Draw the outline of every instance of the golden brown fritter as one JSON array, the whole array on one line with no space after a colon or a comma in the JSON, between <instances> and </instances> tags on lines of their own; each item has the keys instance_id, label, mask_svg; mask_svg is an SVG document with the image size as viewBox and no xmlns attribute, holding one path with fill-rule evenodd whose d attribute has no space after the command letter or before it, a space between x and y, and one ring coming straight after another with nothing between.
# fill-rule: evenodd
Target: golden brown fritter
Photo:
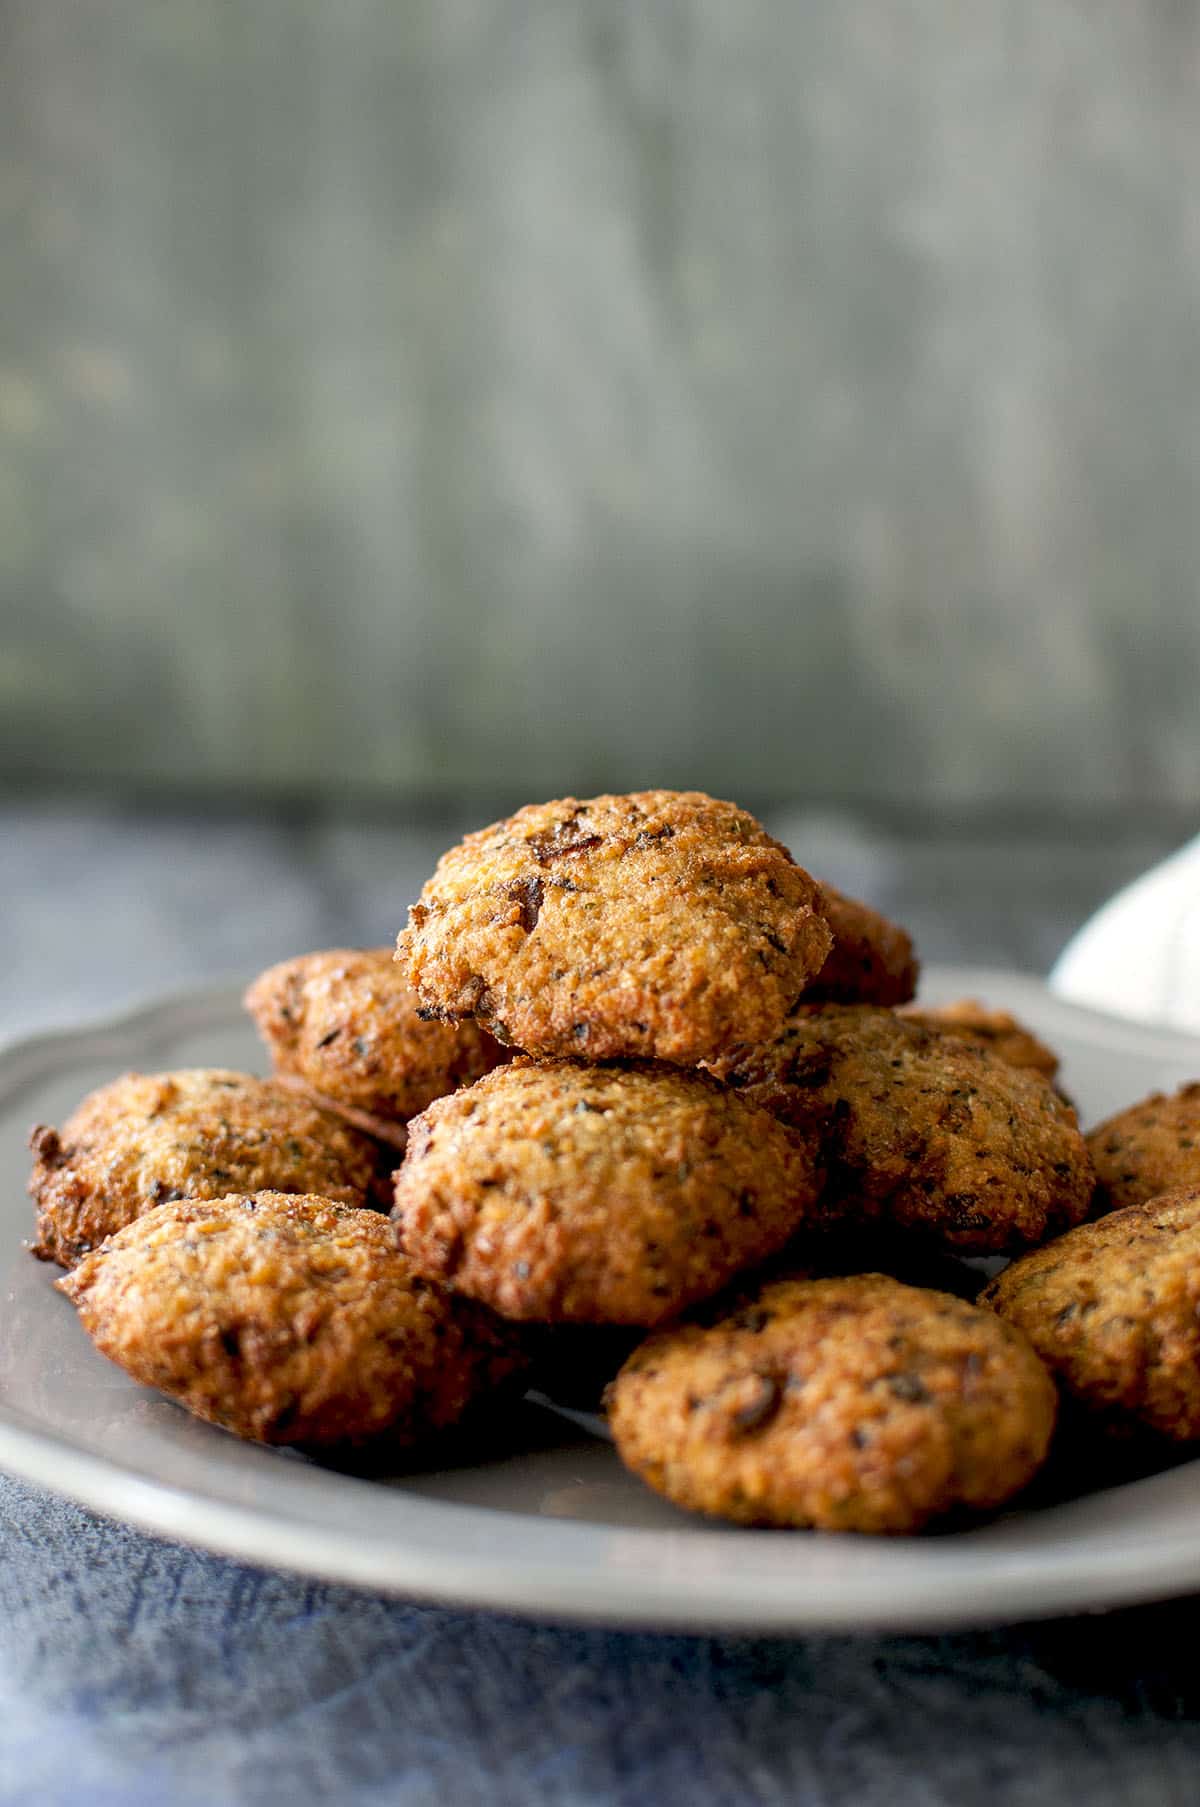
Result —
<instances>
[{"instance_id":1,"label":"golden brown fritter","mask_svg":"<svg viewBox=\"0 0 1200 1807\"><path fill-rule=\"evenodd\" d=\"M831 1002L896 1006L914 997L919 968L911 938L905 930L863 902L847 897L827 884L821 884L823 910L834 937L832 950L816 978L805 988L804 1003Z\"/></svg>"},{"instance_id":2,"label":"golden brown fritter","mask_svg":"<svg viewBox=\"0 0 1200 1807\"><path fill-rule=\"evenodd\" d=\"M906 1020L890 1010L832 1005L798 1010L775 1042L714 1065L719 1077L752 1102L764 1105L791 1127L809 1134L825 1133L831 1190L848 1194L847 1209L926 1236L959 1253L1001 1253L1033 1246L1084 1218L1094 1179L1074 1112L1040 1075L1010 1066L988 1051Z\"/></svg>"},{"instance_id":3,"label":"golden brown fritter","mask_svg":"<svg viewBox=\"0 0 1200 1807\"><path fill-rule=\"evenodd\" d=\"M407 1158L395 1178L395 1216L402 1245L418 1270L484 1302L507 1317L540 1321L653 1325L717 1290L741 1269L770 1255L807 1221L822 1221L821 1176L812 1146L701 1074L645 1064L600 1067L574 1061L518 1061L435 1103L411 1124Z\"/></svg>"},{"instance_id":4,"label":"golden brown fritter","mask_svg":"<svg viewBox=\"0 0 1200 1807\"><path fill-rule=\"evenodd\" d=\"M979 1300L1025 1332L1068 1396L1106 1429L1124 1432L1136 1427L1179 1442L1200 1438L1200 1188L1191 1187L1131 1205L1082 1226L1010 1265L986 1287Z\"/></svg>"},{"instance_id":5,"label":"golden brown fritter","mask_svg":"<svg viewBox=\"0 0 1200 1807\"><path fill-rule=\"evenodd\" d=\"M224 1070L192 1069L157 1075L129 1074L87 1096L60 1131L39 1124L30 1137L36 1159L28 1187L38 1207L33 1254L69 1267L107 1237L154 1206L173 1199L220 1197L232 1189L312 1193L359 1206L367 1201L375 1187L380 1159L376 1145L333 1113L318 1108L279 1084Z\"/></svg>"},{"instance_id":6,"label":"golden brown fritter","mask_svg":"<svg viewBox=\"0 0 1200 1807\"><path fill-rule=\"evenodd\" d=\"M471 1404L523 1365L512 1329L470 1302L455 1300L413 1273L383 1215L315 1197L262 1191L254 1195L163 1203L124 1228L57 1283L77 1307L85 1329L100 1351L141 1384L158 1388L194 1414L249 1439L271 1444L340 1445L386 1434L391 1442L411 1444L457 1422Z\"/></svg>"},{"instance_id":7,"label":"golden brown fritter","mask_svg":"<svg viewBox=\"0 0 1200 1807\"><path fill-rule=\"evenodd\" d=\"M350 950L337 948L278 963L260 976L246 993L244 1002L271 1054L276 1076L296 1082L314 1101L337 1111L369 1134L403 1148L406 1121L439 1096L476 1079L506 1058L505 1051L474 1022L455 1027L430 1018L399 970L391 949Z\"/></svg>"},{"instance_id":8,"label":"golden brown fritter","mask_svg":"<svg viewBox=\"0 0 1200 1807\"><path fill-rule=\"evenodd\" d=\"M1097 1180L1093 1212L1094 1216L1200 1183L1200 1083L1190 1083L1171 1096L1157 1093L1101 1123L1088 1134L1087 1143Z\"/></svg>"},{"instance_id":9,"label":"golden brown fritter","mask_svg":"<svg viewBox=\"0 0 1200 1807\"><path fill-rule=\"evenodd\" d=\"M1060 1064L1058 1056L1007 1011L991 1009L972 999L961 999L941 1005L914 1005L903 1008L900 1013L906 1020L918 1023L929 1029L961 1038L971 1044L987 1048L1008 1064L1040 1073L1049 1080L1054 1080Z\"/></svg>"},{"instance_id":10,"label":"golden brown fritter","mask_svg":"<svg viewBox=\"0 0 1200 1807\"><path fill-rule=\"evenodd\" d=\"M779 1030L790 1007L824 962L832 942L816 884L752 816L699 793L651 792L533 805L469 837L442 857L399 939L397 955L425 1005L447 1020L479 1019L506 1042L531 1052L589 1058L652 1057L690 1067L740 1041L763 1041Z\"/></svg>"},{"instance_id":11,"label":"golden brown fritter","mask_svg":"<svg viewBox=\"0 0 1200 1807\"><path fill-rule=\"evenodd\" d=\"M960 1299L871 1274L852 1278L777 1281L721 1319L666 1328L650 1337L631 1357L608 1392L609 1420L621 1459L650 1486L679 1506L744 1523L878 1533L908 1533L955 1509L996 1508L1026 1484L1045 1457L1055 1418L1055 1387L1024 1337Z\"/></svg>"}]
</instances>

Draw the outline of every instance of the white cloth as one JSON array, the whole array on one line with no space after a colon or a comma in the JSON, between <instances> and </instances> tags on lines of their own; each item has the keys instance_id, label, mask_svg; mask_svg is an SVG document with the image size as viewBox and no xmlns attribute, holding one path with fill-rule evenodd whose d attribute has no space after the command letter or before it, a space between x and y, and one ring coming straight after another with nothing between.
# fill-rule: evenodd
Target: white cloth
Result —
<instances>
[{"instance_id":1,"label":"white cloth","mask_svg":"<svg viewBox=\"0 0 1200 1807\"><path fill-rule=\"evenodd\" d=\"M1200 1033L1200 841L1198 837L1116 895L1091 918L1066 947L1049 976L1050 989L1073 1002L1141 1021Z\"/></svg>"}]
</instances>

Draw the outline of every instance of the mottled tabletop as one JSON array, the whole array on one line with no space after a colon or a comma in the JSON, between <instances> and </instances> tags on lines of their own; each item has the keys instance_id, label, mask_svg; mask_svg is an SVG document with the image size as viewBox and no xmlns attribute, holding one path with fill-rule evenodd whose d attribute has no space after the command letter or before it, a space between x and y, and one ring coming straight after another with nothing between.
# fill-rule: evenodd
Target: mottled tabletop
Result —
<instances>
[{"instance_id":1,"label":"mottled tabletop","mask_svg":"<svg viewBox=\"0 0 1200 1807\"><path fill-rule=\"evenodd\" d=\"M346 1804L756 1803L859 1807L1084 1800L1091 1807L1195 1803L1200 1742L1200 1605L1194 1598L1104 1615L943 1637L720 1638L575 1629L407 1603L258 1570L144 1536L0 1476L0 1803L266 1804L335 1798ZM440 849L466 821L403 827L320 814L171 813L41 798L0 807L0 880L5 932L0 967L0 1038L69 1022L207 979L246 976L267 962L309 947L388 940ZM1045 969L1074 927L1112 890L1168 850L1173 835L1156 828L905 830L796 809L771 820L806 865L906 920L928 959Z\"/></svg>"}]
</instances>

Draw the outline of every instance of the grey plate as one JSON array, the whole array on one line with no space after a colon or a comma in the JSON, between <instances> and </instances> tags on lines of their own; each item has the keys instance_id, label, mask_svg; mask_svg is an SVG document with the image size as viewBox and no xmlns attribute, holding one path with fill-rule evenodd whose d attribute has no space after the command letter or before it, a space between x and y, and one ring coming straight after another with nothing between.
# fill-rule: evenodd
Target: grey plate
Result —
<instances>
[{"instance_id":1,"label":"grey plate","mask_svg":"<svg viewBox=\"0 0 1200 1807\"><path fill-rule=\"evenodd\" d=\"M1109 1606L1200 1587L1200 1462L1063 1505L1014 1512L977 1530L923 1539L880 1540L722 1528L675 1513L624 1473L610 1447L530 1404L506 1430L517 1443L436 1471L368 1479L329 1470L300 1457L243 1444L129 1382L91 1349L48 1269L21 1251L29 1229L27 1129L36 1120L59 1122L85 1091L127 1069L209 1064L261 1069L259 1051L231 989L169 1000L117 1021L38 1038L0 1053L0 1263L6 1306L0 1331L0 1465L113 1517L233 1556L408 1596L628 1626L789 1631L860 1628L931 1629ZM1062 1003L1035 981L999 972L935 971L926 976L925 998L972 994L1015 1010L1064 1054L1064 1080L1089 1122L1150 1091L1200 1075L1200 1040L1119 1022Z\"/></svg>"}]
</instances>

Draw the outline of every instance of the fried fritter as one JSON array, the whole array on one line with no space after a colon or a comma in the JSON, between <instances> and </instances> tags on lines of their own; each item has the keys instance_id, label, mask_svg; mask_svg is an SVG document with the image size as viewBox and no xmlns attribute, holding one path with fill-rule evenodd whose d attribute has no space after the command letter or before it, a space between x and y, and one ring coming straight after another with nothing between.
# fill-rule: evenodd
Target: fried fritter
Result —
<instances>
[{"instance_id":1,"label":"fried fritter","mask_svg":"<svg viewBox=\"0 0 1200 1807\"><path fill-rule=\"evenodd\" d=\"M989 1049L1009 1065L1034 1071L1053 1081L1060 1066L1058 1056L1010 1013L991 1009L972 999L961 999L941 1005L912 1005L903 1007L899 1013L907 1020Z\"/></svg>"},{"instance_id":2,"label":"fried fritter","mask_svg":"<svg viewBox=\"0 0 1200 1807\"><path fill-rule=\"evenodd\" d=\"M773 1043L714 1064L713 1070L745 1099L765 1106L796 1131L825 1136L831 1190L848 1194L847 1210L935 1240L958 1253L983 1254L1023 1250L1082 1220L1088 1208L1094 1179L1074 1111L1040 1075L1010 1066L993 1053L878 1008L832 1005L800 1009Z\"/></svg>"},{"instance_id":3,"label":"fried fritter","mask_svg":"<svg viewBox=\"0 0 1200 1807\"><path fill-rule=\"evenodd\" d=\"M699 793L653 792L536 804L471 836L443 856L399 938L397 955L424 1004L446 1020L479 1019L503 1041L534 1053L588 1058L652 1057L691 1067L739 1042L765 1040L781 1028L788 1010L824 963L832 943L816 884L750 814Z\"/></svg>"},{"instance_id":4,"label":"fried fritter","mask_svg":"<svg viewBox=\"0 0 1200 1807\"><path fill-rule=\"evenodd\" d=\"M315 1102L337 1111L369 1134L403 1148L406 1121L439 1096L476 1079L508 1057L496 1041L473 1022L456 1027L429 1018L400 971L390 949L351 950L337 949L309 954L278 964L261 975L247 991L244 1002L271 1054L276 1076L296 1083Z\"/></svg>"},{"instance_id":5,"label":"fried fritter","mask_svg":"<svg viewBox=\"0 0 1200 1807\"><path fill-rule=\"evenodd\" d=\"M1027 1342L1019 1333L960 1299L871 1274L852 1278L775 1281L726 1317L667 1328L651 1336L627 1361L607 1395L609 1420L620 1457L643 1481L681 1507L749 1524L877 1533L908 1533L959 1507L975 1511L997 1507L1024 1486L1044 1459L1056 1417L1054 1385Z\"/></svg>"},{"instance_id":6,"label":"fried fritter","mask_svg":"<svg viewBox=\"0 0 1200 1807\"><path fill-rule=\"evenodd\" d=\"M735 1273L774 1252L808 1221L824 1221L820 1172L812 1138L798 1137L703 1074L647 1065L589 1066L579 1062L519 1060L438 1101L410 1124L409 1154L395 1177L395 1217L402 1246L418 1270L515 1318L541 1321L653 1325L724 1285Z\"/></svg>"},{"instance_id":7,"label":"fried fritter","mask_svg":"<svg viewBox=\"0 0 1200 1807\"><path fill-rule=\"evenodd\" d=\"M1158 1092L1098 1125L1086 1138L1097 1179L1094 1216L1200 1183L1200 1083L1190 1083L1169 1097Z\"/></svg>"},{"instance_id":8,"label":"fried fritter","mask_svg":"<svg viewBox=\"0 0 1200 1807\"><path fill-rule=\"evenodd\" d=\"M1028 1336L1067 1396L1105 1429L1124 1433L1141 1428L1175 1441L1200 1439L1200 1186L1134 1203L1080 1227L1010 1265L984 1289L980 1300Z\"/></svg>"},{"instance_id":9,"label":"fried fritter","mask_svg":"<svg viewBox=\"0 0 1200 1807\"><path fill-rule=\"evenodd\" d=\"M368 1202L378 1182L380 1156L375 1144L332 1112L320 1109L280 1084L225 1070L192 1069L151 1076L130 1073L87 1096L60 1131L39 1124L30 1135L35 1162L28 1187L38 1209L33 1254L69 1267L110 1235L158 1204L177 1198L218 1198L233 1189L319 1194L354 1206Z\"/></svg>"},{"instance_id":10,"label":"fried fritter","mask_svg":"<svg viewBox=\"0 0 1200 1807\"><path fill-rule=\"evenodd\" d=\"M71 1299L96 1347L137 1381L163 1391L195 1415L255 1441L316 1447L357 1443L382 1434L397 1445L418 1442L457 1422L470 1405L524 1365L512 1328L468 1301L455 1300L413 1273L383 1215L317 1197L262 1191L255 1194L161 1204L127 1226L56 1283Z\"/></svg>"},{"instance_id":11,"label":"fried fritter","mask_svg":"<svg viewBox=\"0 0 1200 1807\"><path fill-rule=\"evenodd\" d=\"M919 969L912 941L907 931L864 903L846 896L827 884L821 884L823 910L834 937L832 950L816 978L804 989L804 1002L862 1003L883 1006L901 1005L914 996Z\"/></svg>"}]
</instances>

